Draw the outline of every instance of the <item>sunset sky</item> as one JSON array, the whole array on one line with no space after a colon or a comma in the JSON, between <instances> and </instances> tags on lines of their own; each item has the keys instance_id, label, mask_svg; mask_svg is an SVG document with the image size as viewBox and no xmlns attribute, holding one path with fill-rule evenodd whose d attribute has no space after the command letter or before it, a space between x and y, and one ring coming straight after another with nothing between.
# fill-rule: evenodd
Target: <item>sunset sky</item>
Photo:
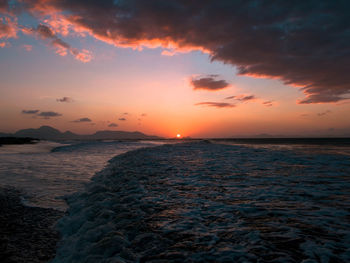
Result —
<instances>
[{"instance_id":1,"label":"sunset sky","mask_svg":"<svg viewBox=\"0 0 350 263\"><path fill-rule=\"evenodd\" d=\"M252 136L263 133L292 136L350 136L350 47L350 23L348 17L349 7L346 1L301 1L299 6L282 1L274 4L270 1L191 1L179 0L161 1L150 0L90 1L28 0L14 1L0 0L0 132L12 132L24 128L35 128L46 125L83 134L92 133L98 130L114 130L139 131L160 136L173 137L179 133L183 136L200 137L219 137Z\"/></svg>"}]
</instances>

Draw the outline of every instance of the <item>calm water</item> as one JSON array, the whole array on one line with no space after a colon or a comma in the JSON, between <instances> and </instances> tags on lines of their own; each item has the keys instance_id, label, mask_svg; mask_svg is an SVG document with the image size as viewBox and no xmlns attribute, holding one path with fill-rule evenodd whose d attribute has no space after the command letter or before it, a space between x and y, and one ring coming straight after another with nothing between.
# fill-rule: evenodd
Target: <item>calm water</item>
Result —
<instances>
[{"instance_id":1,"label":"calm water","mask_svg":"<svg viewBox=\"0 0 350 263\"><path fill-rule=\"evenodd\" d=\"M0 185L4 185L13 186L23 191L25 198L25 203L31 205L65 210L67 206L62 197L84 189L84 186L94 174L102 169L107 163L107 161L116 155L139 148L156 146L163 143L154 141L126 142L94 142L78 143L71 145L65 145L52 142L42 141L37 144L0 146Z\"/></svg>"},{"instance_id":2,"label":"calm water","mask_svg":"<svg viewBox=\"0 0 350 263\"><path fill-rule=\"evenodd\" d=\"M54 208L64 210L68 207L62 197L84 189L84 186L94 174L104 168L108 160L117 155L133 150L144 147L151 147L160 145L170 142L160 141L110 142L86 142L70 144L63 144L45 141L42 141L37 144L0 146L0 185L7 185L16 187L23 191L25 198L25 203L29 205ZM288 150L292 152L305 152L313 155L324 154L333 154L346 155L350 156L350 139L341 139L325 144L317 140L310 144L305 143L305 140L289 140L283 139L276 141L270 139L240 140L226 140L222 139L211 141L215 143L230 145L242 145L246 147L275 150Z\"/></svg>"}]
</instances>

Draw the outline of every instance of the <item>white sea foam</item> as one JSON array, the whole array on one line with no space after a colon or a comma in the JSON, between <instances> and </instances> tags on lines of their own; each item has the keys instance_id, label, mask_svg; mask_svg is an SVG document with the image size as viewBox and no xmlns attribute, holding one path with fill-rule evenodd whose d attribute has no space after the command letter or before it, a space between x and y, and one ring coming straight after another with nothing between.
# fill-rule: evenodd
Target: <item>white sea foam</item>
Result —
<instances>
[{"instance_id":1,"label":"white sea foam","mask_svg":"<svg viewBox=\"0 0 350 263\"><path fill-rule=\"evenodd\" d=\"M300 153L287 150L254 149L246 147L210 144L206 143L185 143L136 150L113 158L107 167L94 176L84 192L75 194L68 199L69 207L68 214L57 223L62 236L55 262L257 262L350 262L350 226L349 222L350 192L350 173L349 158L345 155Z\"/></svg>"}]
</instances>

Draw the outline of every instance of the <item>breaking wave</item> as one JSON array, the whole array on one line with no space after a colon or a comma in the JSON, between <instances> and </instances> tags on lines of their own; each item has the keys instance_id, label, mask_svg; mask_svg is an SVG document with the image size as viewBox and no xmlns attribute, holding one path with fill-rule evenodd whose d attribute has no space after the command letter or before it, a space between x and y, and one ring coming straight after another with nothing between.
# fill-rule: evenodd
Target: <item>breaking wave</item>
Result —
<instances>
[{"instance_id":1,"label":"breaking wave","mask_svg":"<svg viewBox=\"0 0 350 263\"><path fill-rule=\"evenodd\" d=\"M350 262L350 209L350 175L349 157L344 155L303 153L286 150L254 149L249 147L203 143L187 143L135 150L118 156L109 161L109 165L94 176L84 192L75 194L68 199L69 207L67 215L57 223L62 236L56 258L52 262L340 262Z\"/></svg>"}]
</instances>

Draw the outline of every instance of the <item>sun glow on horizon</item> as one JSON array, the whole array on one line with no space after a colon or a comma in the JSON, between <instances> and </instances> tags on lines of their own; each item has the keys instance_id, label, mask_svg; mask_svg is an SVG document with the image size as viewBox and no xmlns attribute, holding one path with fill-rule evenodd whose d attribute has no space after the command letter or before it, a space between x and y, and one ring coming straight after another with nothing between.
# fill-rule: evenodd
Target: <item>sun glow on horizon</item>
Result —
<instances>
[{"instance_id":1,"label":"sun glow on horizon","mask_svg":"<svg viewBox=\"0 0 350 263\"><path fill-rule=\"evenodd\" d=\"M181 138L181 134L177 134L176 136L177 138Z\"/></svg>"}]
</instances>

